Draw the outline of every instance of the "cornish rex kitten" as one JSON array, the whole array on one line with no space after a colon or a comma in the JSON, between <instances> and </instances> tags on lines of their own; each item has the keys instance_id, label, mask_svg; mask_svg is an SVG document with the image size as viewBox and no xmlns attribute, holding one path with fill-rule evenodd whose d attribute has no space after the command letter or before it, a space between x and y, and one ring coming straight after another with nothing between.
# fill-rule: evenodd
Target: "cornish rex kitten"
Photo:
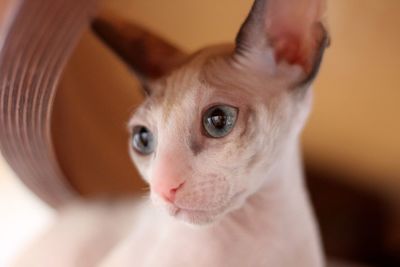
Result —
<instances>
[{"instance_id":1,"label":"cornish rex kitten","mask_svg":"<svg viewBox=\"0 0 400 267\"><path fill-rule=\"evenodd\" d=\"M80 238L69 237L65 240L57 239L57 230L49 233L45 242L68 242L67 257L60 256L57 266L158 266L162 267L199 266L261 266L282 267L286 266L309 267L324 265L318 233L304 186L299 147L299 136L308 115L312 98L310 85L318 70L328 38L321 20L324 3L320 0L256 0L237 36L235 45L222 45L209 47L189 56L156 37L132 25L107 17L99 18L94 24L94 31L137 72L142 81L146 99L130 120L129 128L132 132L131 155L142 176L150 184L151 200L160 210L145 202L136 202L135 208L121 207L118 214L128 213L133 215L120 218L108 215L111 209L101 205L81 206L66 218L86 217L76 226L81 234ZM81 243L96 247L101 239L105 244L101 250L83 255ZM50 266L49 260L43 260L40 266ZM113 236L106 242L100 236ZM115 230L116 225L123 225L123 230ZM89 211L84 217L84 208Z\"/></svg>"}]
</instances>

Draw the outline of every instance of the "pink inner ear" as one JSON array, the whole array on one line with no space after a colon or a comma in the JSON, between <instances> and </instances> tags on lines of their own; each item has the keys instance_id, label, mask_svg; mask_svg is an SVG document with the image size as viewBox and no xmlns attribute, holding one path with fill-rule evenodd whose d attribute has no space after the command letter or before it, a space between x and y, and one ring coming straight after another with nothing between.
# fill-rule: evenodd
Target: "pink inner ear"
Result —
<instances>
[{"instance_id":1,"label":"pink inner ear","mask_svg":"<svg viewBox=\"0 0 400 267\"><path fill-rule=\"evenodd\" d=\"M307 72L311 71L312 66L314 59L314 55L318 49L319 44L323 35L319 26L323 15L324 7L324 0L267 0L266 11L266 28L269 40L275 49L275 57L278 62L285 61L291 64L301 65Z\"/></svg>"}]
</instances>

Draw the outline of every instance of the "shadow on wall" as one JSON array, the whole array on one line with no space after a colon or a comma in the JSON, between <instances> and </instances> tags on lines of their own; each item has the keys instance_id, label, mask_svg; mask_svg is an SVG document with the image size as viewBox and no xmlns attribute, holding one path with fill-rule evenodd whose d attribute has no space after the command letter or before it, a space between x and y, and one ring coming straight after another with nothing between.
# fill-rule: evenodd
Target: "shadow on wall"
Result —
<instances>
[{"instance_id":1,"label":"shadow on wall","mask_svg":"<svg viewBox=\"0 0 400 267\"><path fill-rule=\"evenodd\" d=\"M315 166L310 163L306 166L307 183L309 187L313 204L317 215L321 230L325 249L329 257L348 260L354 262L368 264L368 266L380 266L391 267L400 266L400 227L398 219L398 212L393 205L380 195L339 181L352 178L340 172L324 169L319 166Z\"/></svg>"}]
</instances>

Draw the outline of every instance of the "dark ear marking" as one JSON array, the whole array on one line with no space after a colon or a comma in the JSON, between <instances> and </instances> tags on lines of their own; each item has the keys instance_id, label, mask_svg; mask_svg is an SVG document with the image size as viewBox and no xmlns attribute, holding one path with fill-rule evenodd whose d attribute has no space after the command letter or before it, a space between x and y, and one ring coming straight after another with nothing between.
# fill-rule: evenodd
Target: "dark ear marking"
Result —
<instances>
[{"instance_id":1,"label":"dark ear marking","mask_svg":"<svg viewBox=\"0 0 400 267\"><path fill-rule=\"evenodd\" d=\"M235 40L236 45L235 49L236 53L242 54L251 50L253 45L251 41L252 35L257 34L261 34L264 30L260 23L263 19L263 11L265 8L266 1L262 0L255 0L248 15L245 20L242 24L238 33Z\"/></svg>"},{"instance_id":2,"label":"dark ear marking","mask_svg":"<svg viewBox=\"0 0 400 267\"><path fill-rule=\"evenodd\" d=\"M184 52L155 34L140 27L130 22L128 22L114 15L104 13L97 16L92 23L92 28L95 34L111 49L130 67L131 67L142 80L149 80L159 78L169 72L183 61L186 56Z\"/></svg>"},{"instance_id":3,"label":"dark ear marking","mask_svg":"<svg viewBox=\"0 0 400 267\"><path fill-rule=\"evenodd\" d=\"M146 96L150 96L151 94L151 90L149 86L146 81L143 81L141 84L142 90L145 95Z\"/></svg>"}]
</instances>

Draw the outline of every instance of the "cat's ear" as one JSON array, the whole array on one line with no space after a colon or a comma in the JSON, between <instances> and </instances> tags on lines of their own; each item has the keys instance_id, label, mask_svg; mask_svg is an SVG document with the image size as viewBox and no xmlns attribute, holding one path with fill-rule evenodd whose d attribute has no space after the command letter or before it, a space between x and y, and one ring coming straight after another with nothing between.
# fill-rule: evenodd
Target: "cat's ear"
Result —
<instances>
[{"instance_id":1,"label":"cat's ear","mask_svg":"<svg viewBox=\"0 0 400 267\"><path fill-rule=\"evenodd\" d=\"M324 50L329 44L329 38L322 21L325 9L325 0L255 0L249 15L243 24L236 38L236 56L245 57L247 61L258 60L273 60L272 64L256 64L259 65L277 68L283 65L283 69L296 65L301 67L302 73L296 82L300 83L312 80L318 71L320 62L323 56Z\"/></svg>"},{"instance_id":2,"label":"cat's ear","mask_svg":"<svg viewBox=\"0 0 400 267\"><path fill-rule=\"evenodd\" d=\"M129 22L115 15L108 13L101 13L92 21L92 28L96 35L124 61L129 67L133 69L140 79L145 81L159 78L169 72L183 61L186 55L183 51L155 34L148 31L131 22Z\"/></svg>"}]
</instances>

